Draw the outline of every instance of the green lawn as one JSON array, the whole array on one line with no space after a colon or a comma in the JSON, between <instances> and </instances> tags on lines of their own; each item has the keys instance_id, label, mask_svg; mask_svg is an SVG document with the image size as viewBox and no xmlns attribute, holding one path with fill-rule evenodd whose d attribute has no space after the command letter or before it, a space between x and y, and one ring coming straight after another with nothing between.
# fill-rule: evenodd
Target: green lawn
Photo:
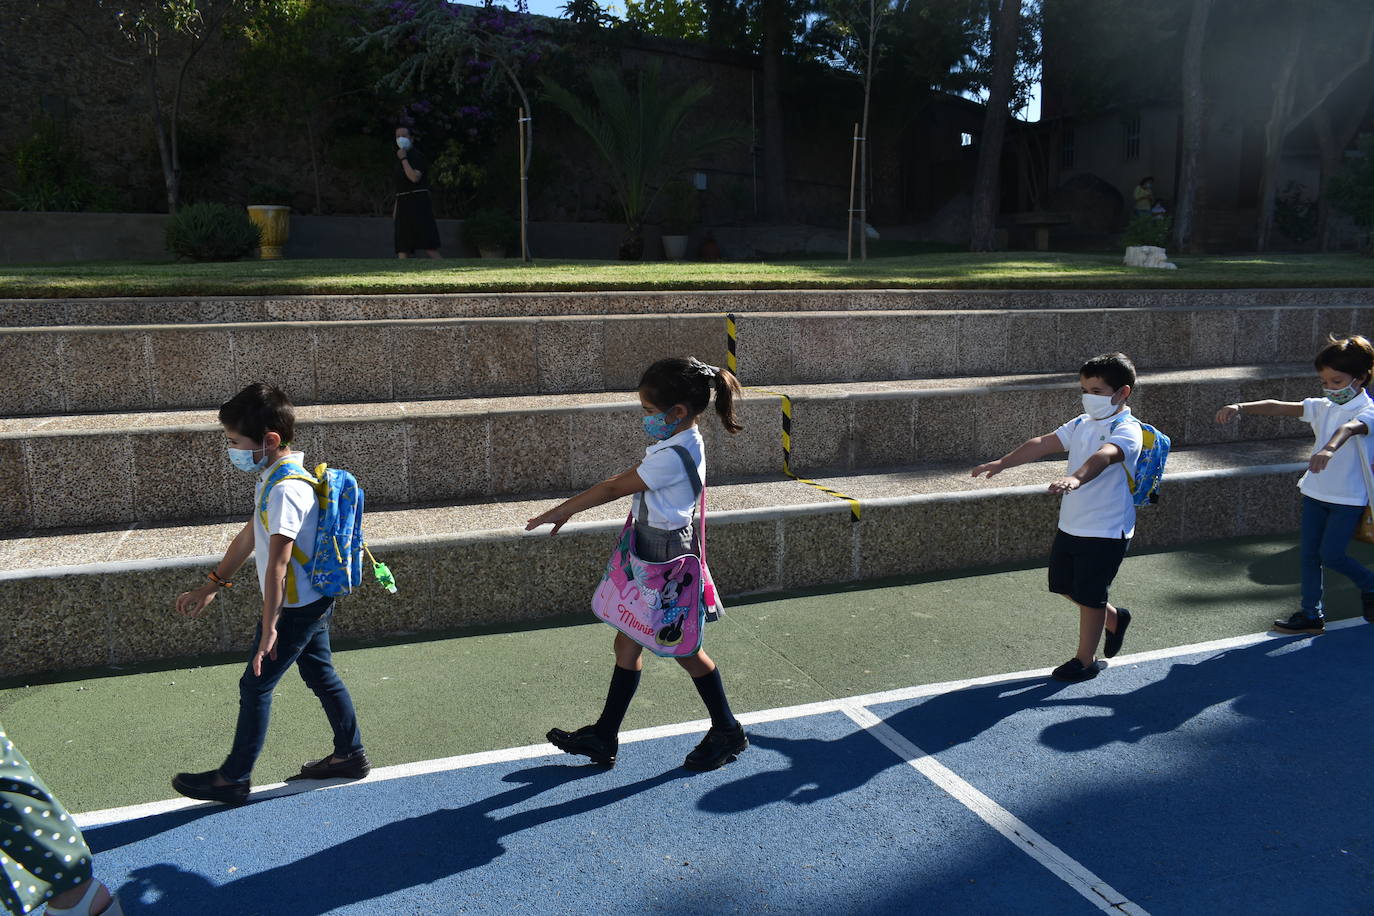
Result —
<instances>
[{"instance_id":1,"label":"green lawn","mask_svg":"<svg viewBox=\"0 0 1374 916\"><path fill-rule=\"evenodd\" d=\"M1364 287L1374 285L1374 260L1354 254L1179 257L1177 272L1124 267L1118 254L1004 252L987 254L935 253L870 259L866 264L835 259L765 262L690 262L538 261L528 266L512 260L302 260L195 263L98 262L56 265L0 265L0 298L45 298L123 296L336 294L709 289L938 288L1096 289L1139 288Z\"/></svg>"}]
</instances>

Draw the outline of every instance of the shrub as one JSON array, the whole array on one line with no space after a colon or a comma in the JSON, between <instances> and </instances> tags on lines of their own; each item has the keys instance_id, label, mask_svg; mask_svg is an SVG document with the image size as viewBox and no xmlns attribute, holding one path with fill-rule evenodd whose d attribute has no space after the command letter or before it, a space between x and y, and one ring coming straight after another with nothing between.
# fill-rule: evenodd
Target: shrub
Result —
<instances>
[{"instance_id":1,"label":"shrub","mask_svg":"<svg viewBox=\"0 0 1374 916\"><path fill-rule=\"evenodd\" d=\"M1362 249L1366 254L1374 255L1374 135L1361 136L1358 153L1347 158L1341 170L1329 179L1327 195L1331 205L1351 218L1362 231L1363 236Z\"/></svg>"},{"instance_id":2,"label":"shrub","mask_svg":"<svg viewBox=\"0 0 1374 916\"><path fill-rule=\"evenodd\" d=\"M516 239L519 225L503 211L494 209L483 209L475 212L463 220L462 234L465 241L479 248L493 248L510 247Z\"/></svg>"},{"instance_id":3,"label":"shrub","mask_svg":"<svg viewBox=\"0 0 1374 916\"><path fill-rule=\"evenodd\" d=\"M1316 236L1319 215L1316 201L1305 194L1306 187L1296 182L1289 182L1280 194L1276 195L1274 215L1277 226L1287 238L1299 244L1305 243Z\"/></svg>"},{"instance_id":4,"label":"shrub","mask_svg":"<svg viewBox=\"0 0 1374 916\"><path fill-rule=\"evenodd\" d=\"M1123 237L1125 246L1150 246L1165 247L1170 235L1173 219L1166 217L1159 217L1149 214L1143 214L1134 217L1125 230Z\"/></svg>"},{"instance_id":5,"label":"shrub","mask_svg":"<svg viewBox=\"0 0 1374 916\"><path fill-rule=\"evenodd\" d=\"M28 133L16 145L13 152L14 171L18 180L17 187L6 191L15 209L27 211L112 211L120 209L119 194L112 188L92 180L79 136L67 120L40 114L32 120Z\"/></svg>"},{"instance_id":6,"label":"shrub","mask_svg":"<svg viewBox=\"0 0 1374 916\"><path fill-rule=\"evenodd\" d=\"M181 206L169 219L165 236L167 250L179 258L202 261L237 260L252 252L260 243L260 230L249 218L245 210L216 203L195 203Z\"/></svg>"}]
</instances>

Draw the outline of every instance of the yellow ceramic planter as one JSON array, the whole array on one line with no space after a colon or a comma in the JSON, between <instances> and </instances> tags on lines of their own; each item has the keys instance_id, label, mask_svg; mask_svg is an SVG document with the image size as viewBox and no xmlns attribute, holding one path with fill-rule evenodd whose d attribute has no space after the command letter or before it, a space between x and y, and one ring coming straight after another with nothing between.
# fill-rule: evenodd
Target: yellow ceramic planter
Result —
<instances>
[{"instance_id":1,"label":"yellow ceramic planter","mask_svg":"<svg viewBox=\"0 0 1374 916\"><path fill-rule=\"evenodd\" d=\"M261 229L260 259L280 259L289 236L290 207L281 205L252 205L247 207L250 218Z\"/></svg>"}]
</instances>

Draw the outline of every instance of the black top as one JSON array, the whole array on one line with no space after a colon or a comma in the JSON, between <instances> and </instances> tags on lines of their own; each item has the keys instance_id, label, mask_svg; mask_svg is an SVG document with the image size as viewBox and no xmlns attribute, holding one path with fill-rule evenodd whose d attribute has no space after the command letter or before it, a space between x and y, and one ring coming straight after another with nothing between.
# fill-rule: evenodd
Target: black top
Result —
<instances>
[{"instance_id":1,"label":"black top","mask_svg":"<svg viewBox=\"0 0 1374 916\"><path fill-rule=\"evenodd\" d=\"M406 175L402 160L398 157L396 161L396 184L395 189L397 193L420 190L429 187L428 163L426 157L413 145L406 153L408 161L412 169L421 173L420 181L412 182Z\"/></svg>"}]
</instances>

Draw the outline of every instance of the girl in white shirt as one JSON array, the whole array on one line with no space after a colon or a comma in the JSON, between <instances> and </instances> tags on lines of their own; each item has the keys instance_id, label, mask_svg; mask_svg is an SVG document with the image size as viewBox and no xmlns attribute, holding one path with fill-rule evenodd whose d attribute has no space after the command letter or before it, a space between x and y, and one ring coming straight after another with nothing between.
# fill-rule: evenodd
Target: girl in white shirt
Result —
<instances>
[{"instance_id":1,"label":"girl in white shirt","mask_svg":"<svg viewBox=\"0 0 1374 916\"><path fill-rule=\"evenodd\" d=\"M657 443L648 447L643 461L636 467L612 477L529 521L527 531L551 523L553 535L576 513L627 496L635 497L636 551L643 560L661 562L692 551L696 493L684 463L674 447L684 448L696 464L700 481L706 479L703 441L698 426L698 416L708 408L714 390L716 410L726 431L734 434L742 429L735 415L735 399L741 394L737 379L729 372L692 359L670 358L653 363L641 378L638 394L644 412L643 427ZM618 732L638 685L642 669L642 647L619 632L614 639L615 664L604 708L597 722L570 732L556 728L547 732L548 741L567 753L586 756L596 763L613 767L618 750ZM701 743L687 756L684 766L696 770L712 770L736 758L749 745L744 730L730 710L717 665L703 650L677 661L691 676L713 722Z\"/></svg>"},{"instance_id":2,"label":"girl in white shirt","mask_svg":"<svg viewBox=\"0 0 1374 916\"><path fill-rule=\"evenodd\" d=\"M1301 545L1301 608L1287 619L1275 621L1274 629L1287 633L1319 633L1324 632L1323 569L1335 570L1352 580L1360 590L1364 619L1374 623L1374 572L1347 554L1347 547L1370 500L1360 462L1360 449L1338 450L1352 435L1367 435L1374 426L1374 402L1366 391L1374 368L1374 347L1364 336L1332 337L1314 360L1324 396L1296 402L1268 400L1227 405L1217 413L1217 422L1225 423L1240 414L1299 417L1313 427L1316 445L1299 486L1302 496Z\"/></svg>"}]
</instances>

